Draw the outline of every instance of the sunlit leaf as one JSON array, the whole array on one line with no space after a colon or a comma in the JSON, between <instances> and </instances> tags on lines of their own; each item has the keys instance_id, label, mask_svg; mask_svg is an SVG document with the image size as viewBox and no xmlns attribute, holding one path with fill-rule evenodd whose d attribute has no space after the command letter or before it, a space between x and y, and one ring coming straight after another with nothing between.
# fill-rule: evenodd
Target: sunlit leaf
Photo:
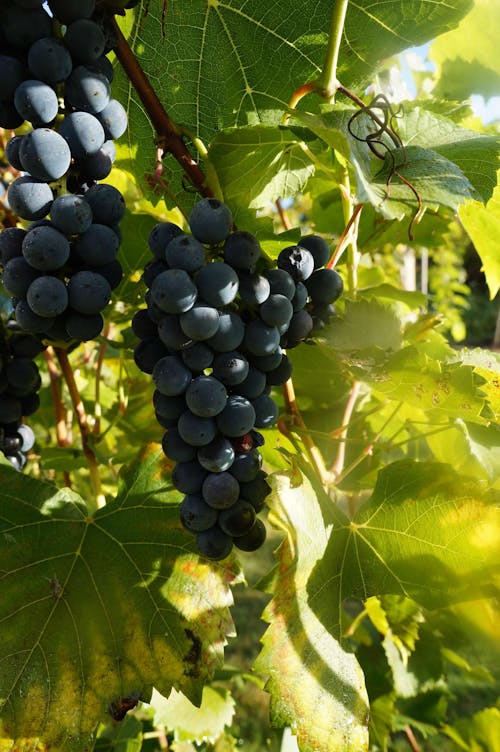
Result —
<instances>
[{"instance_id":1,"label":"sunlit leaf","mask_svg":"<svg viewBox=\"0 0 500 752\"><path fill-rule=\"evenodd\" d=\"M121 720L140 698L149 699L153 685L166 695L174 685L197 702L201 697L202 688L220 662L226 634L232 629L228 586L236 574L230 564L214 566L198 559L192 552L192 541L178 523L178 495L172 488L161 451L150 448L123 472L117 499L90 517L81 499L70 491L58 492L51 486L0 467L2 485L0 559L2 640L0 650L1 738L16 740L20 749L36 737L43 748L85 750L90 745L98 722L107 718Z\"/></svg>"}]
</instances>

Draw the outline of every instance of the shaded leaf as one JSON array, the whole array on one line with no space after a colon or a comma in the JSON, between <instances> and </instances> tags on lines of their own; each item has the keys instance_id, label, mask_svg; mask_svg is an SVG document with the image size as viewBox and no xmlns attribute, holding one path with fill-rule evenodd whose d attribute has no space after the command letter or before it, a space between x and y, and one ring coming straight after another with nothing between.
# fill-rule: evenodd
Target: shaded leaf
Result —
<instances>
[{"instance_id":1,"label":"shaded leaf","mask_svg":"<svg viewBox=\"0 0 500 752\"><path fill-rule=\"evenodd\" d=\"M192 554L192 541L178 523L178 495L172 488L162 453L150 447L122 473L117 499L90 517L81 500L70 492L58 492L51 486L0 467L1 485L10 490L2 495L0 569L2 585L0 616L2 627L0 691L1 703L0 737L16 739L23 749L22 738L36 737L44 748L80 750L89 748L97 723L110 715L119 721L140 698L149 699L153 685L166 695L174 685L196 701L200 700L202 688L220 662L226 634L231 629L229 584L236 577L231 565L212 566Z\"/></svg>"}]
</instances>

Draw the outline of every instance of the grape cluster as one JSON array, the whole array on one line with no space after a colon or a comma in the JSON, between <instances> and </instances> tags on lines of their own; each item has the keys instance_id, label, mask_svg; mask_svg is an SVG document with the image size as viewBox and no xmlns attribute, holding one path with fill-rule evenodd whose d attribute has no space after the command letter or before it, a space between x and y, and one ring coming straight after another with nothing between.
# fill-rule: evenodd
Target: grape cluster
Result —
<instances>
[{"instance_id":1,"label":"grape cluster","mask_svg":"<svg viewBox=\"0 0 500 752\"><path fill-rule=\"evenodd\" d=\"M154 226L148 241L154 257L144 271L147 307L136 312L131 327L140 341L133 352L138 368L152 375L155 386L153 401L158 421L166 430L162 443L165 454L176 463L172 476L174 485L184 496L181 506L181 520L185 528L195 533L199 552L211 559L227 557L233 546L246 551L258 549L265 539L265 526L255 515L264 507L269 490L259 448L264 441L259 431L276 423L279 411L270 394L272 387L285 383L291 375L291 363L283 349L294 347L311 333L315 322L306 308L311 302L306 282L315 276L315 255L303 246L289 246L278 257L278 269L273 269L264 257L258 240L248 232L232 230L232 216L227 206L215 199L203 199L194 206L189 219L191 236L170 221Z\"/></svg>"},{"instance_id":2,"label":"grape cluster","mask_svg":"<svg viewBox=\"0 0 500 752\"><path fill-rule=\"evenodd\" d=\"M124 134L127 124L126 112L119 102L111 98L110 85L114 71L106 55L115 43L107 14L95 9L95 0L49 0L50 16L42 0L0 0L2 27L0 34L0 127L13 130L28 121L33 129L26 134L12 137L6 147L6 158L12 166L23 174L11 183L8 193L9 207L19 217L32 223L25 230L4 231L0 237L3 284L13 298L16 319L24 330L55 340L87 340L99 335L103 325L101 313L122 277L122 270L117 257L120 240L119 223L125 211L123 196L114 187L96 182L107 178L116 155L113 140ZM65 31L61 38L54 33L56 24Z\"/></svg>"},{"instance_id":3,"label":"grape cluster","mask_svg":"<svg viewBox=\"0 0 500 752\"><path fill-rule=\"evenodd\" d=\"M38 409L39 403L38 390L41 383L39 372L34 359L44 348L39 339L32 335L12 330L3 335L0 356L0 449L15 469L22 470L26 463L25 453L31 449L34 443L34 435L32 429L22 421L22 416L30 416Z\"/></svg>"}]
</instances>

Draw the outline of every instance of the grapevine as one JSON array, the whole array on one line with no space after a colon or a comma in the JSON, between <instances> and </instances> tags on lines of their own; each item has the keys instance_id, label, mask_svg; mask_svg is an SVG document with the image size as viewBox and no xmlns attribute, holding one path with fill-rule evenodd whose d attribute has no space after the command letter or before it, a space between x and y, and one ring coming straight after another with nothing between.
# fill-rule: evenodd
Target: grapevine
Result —
<instances>
[{"instance_id":1,"label":"grapevine","mask_svg":"<svg viewBox=\"0 0 500 752\"><path fill-rule=\"evenodd\" d=\"M470 95L493 90L498 72L490 59L500 12L487 2L427 2L211 0L0 0L0 749L19 752L87 752L125 746L139 750L259 751L344 752L491 750L500 734L496 575L498 559L500 323L498 120L480 121ZM429 43L434 72L425 63L414 76L409 48Z\"/></svg>"}]
</instances>

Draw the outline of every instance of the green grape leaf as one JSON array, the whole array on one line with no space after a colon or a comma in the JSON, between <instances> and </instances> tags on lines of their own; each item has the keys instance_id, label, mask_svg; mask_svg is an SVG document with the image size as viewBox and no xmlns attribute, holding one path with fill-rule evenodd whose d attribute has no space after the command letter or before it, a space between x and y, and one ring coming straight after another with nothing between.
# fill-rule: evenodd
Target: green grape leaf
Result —
<instances>
[{"instance_id":1,"label":"green grape leaf","mask_svg":"<svg viewBox=\"0 0 500 752\"><path fill-rule=\"evenodd\" d=\"M297 476L282 475L270 476L273 486L272 521L288 534L277 552L278 563L271 578L261 585L273 596L262 617L270 624L262 640L264 646L255 665L256 671L269 676L266 687L271 697L271 721L277 726L290 726L297 739L301 752L336 752L340 749L351 752L364 752L367 748L368 706L362 671L354 655L345 651L322 616L327 616L336 608L328 596L323 602L323 613L318 617L311 608L306 587L309 577L325 553L332 524L336 520L330 500L315 495L311 486Z\"/></svg>"},{"instance_id":2,"label":"green grape leaf","mask_svg":"<svg viewBox=\"0 0 500 752\"><path fill-rule=\"evenodd\" d=\"M330 0L306 0L299 4L291 0L270 4L265 0L256 0L250 5L242 0L219 0L207 3L201 0L169 0L164 17L149 3L142 3L141 7L130 12L123 24L133 52L171 118L207 143L222 129L259 123L279 124L293 91L306 82L318 78L323 64L332 10ZM455 27L472 6L471 0L437 0L430 5L423 0L359 0L348 5L339 58L338 77L345 86L364 89L383 60L413 45L422 43ZM114 95L129 106L128 166L148 190L145 174L154 172L156 161L153 129L143 105L121 68L117 67L114 82Z\"/></svg>"},{"instance_id":3,"label":"green grape leaf","mask_svg":"<svg viewBox=\"0 0 500 752\"><path fill-rule=\"evenodd\" d=\"M175 735L176 741L213 742L224 732L224 728L231 725L235 709L235 703L229 691L223 688L204 686L200 707L196 707L180 692L173 690L167 699L154 690L150 705L155 709L154 721L155 725L162 725Z\"/></svg>"},{"instance_id":4,"label":"green grape leaf","mask_svg":"<svg viewBox=\"0 0 500 752\"><path fill-rule=\"evenodd\" d=\"M379 126L365 113L352 117L359 111L337 105L322 108L321 114L294 111L294 118L310 129L352 163L357 181L357 201L364 203L370 203L388 219L400 219L417 205L416 196L408 184L412 185L423 205L431 207L442 206L455 210L466 201L472 199L489 200L496 183L500 142L497 137L484 135L461 127L444 116L430 112L420 106L406 105L392 125L404 145L400 149L385 135L372 143L380 156L376 157L366 141ZM379 117L380 110L374 110Z\"/></svg>"},{"instance_id":5,"label":"green grape leaf","mask_svg":"<svg viewBox=\"0 0 500 752\"><path fill-rule=\"evenodd\" d=\"M335 350L351 351L356 350L367 350L371 348L377 348L381 350L394 351L399 350L402 346L403 338L401 317L397 309L397 305L389 303L385 304L377 299L373 298L369 300L365 299L353 301L346 298L344 315L335 322L335 326L331 327L326 336L328 346Z\"/></svg>"},{"instance_id":6,"label":"green grape leaf","mask_svg":"<svg viewBox=\"0 0 500 752\"><path fill-rule=\"evenodd\" d=\"M229 585L237 577L231 559L218 566L202 561L193 552L192 537L184 532L178 520L179 495L172 488L165 458L156 446L147 447L122 473L116 499L90 517L81 498L67 490L58 492L53 486L0 467L2 485L0 555L2 641L0 647L0 738L16 740L17 749L31 749L35 738L42 749L87 750L92 743L97 723L111 717L118 721L141 698L149 700L153 685L165 695L174 686L199 703L203 687L221 661L226 635L233 629L228 607L232 602Z\"/></svg>"},{"instance_id":7,"label":"green grape leaf","mask_svg":"<svg viewBox=\"0 0 500 752\"><path fill-rule=\"evenodd\" d=\"M496 707L490 707L482 710L475 714L470 718L461 718L455 723L453 727L446 726L443 731L452 739L457 742L462 749L471 750L475 752L500 752L500 710Z\"/></svg>"},{"instance_id":8,"label":"green grape leaf","mask_svg":"<svg viewBox=\"0 0 500 752\"><path fill-rule=\"evenodd\" d=\"M486 98L498 94L500 87L500 65L498 53L498 30L500 26L500 7L496 0L476 0L472 10L457 28L440 36L430 47L429 56L436 64L438 69L438 79L433 94L452 100L465 100L472 94L481 94Z\"/></svg>"},{"instance_id":9,"label":"green grape leaf","mask_svg":"<svg viewBox=\"0 0 500 752\"><path fill-rule=\"evenodd\" d=\"M308 582L309 604L325 626L335 634L343 634L342 602L350 596L364 601L374 595L397 594L411 598L421 606L432 609L496 593L494 577L498 562L497 555L500 531L496 498L483 493L477 483L456 474L449 465L402 460L393 463L380 471L371 498L357 513L350 523L347 519L333 527L323 558L317 563ZM288 515L292 514L285 500L281 499ZM325 602L330 603L329 612L325 612Z\"/></svg>"},{"instance_id":10,"label":"green grape leaf","mask_svg":"<svg viewBox=\"0 0 500 752\"><path fill-rule=\"evenodd\" d=\"M494 299L500 288L500 186L497 186L492 197L485 206L476 201L469 201L459 208L459 218L475 247L481 259L486 280L490 294L490 299Z\"/></svg>"},{"instance_id":11,"label":"green grape leaf","mask_svg":"<svg viewBox=\"0 0 500 752\"><path fill-rule=\"evenodd\" d=\"M278 197L285 198L294 196L301 191L314 171L314 165L303 149L311 139L321 142L306 129L293 129L260 125L243 128L236 128L218 133L210 144L209 158L215 169L225 199L231 206L242 207L245 212L248 208L259 209L275 202ZM239 223L237 210L234 214L235 222Z\"/></svg>"}]
</instances>

